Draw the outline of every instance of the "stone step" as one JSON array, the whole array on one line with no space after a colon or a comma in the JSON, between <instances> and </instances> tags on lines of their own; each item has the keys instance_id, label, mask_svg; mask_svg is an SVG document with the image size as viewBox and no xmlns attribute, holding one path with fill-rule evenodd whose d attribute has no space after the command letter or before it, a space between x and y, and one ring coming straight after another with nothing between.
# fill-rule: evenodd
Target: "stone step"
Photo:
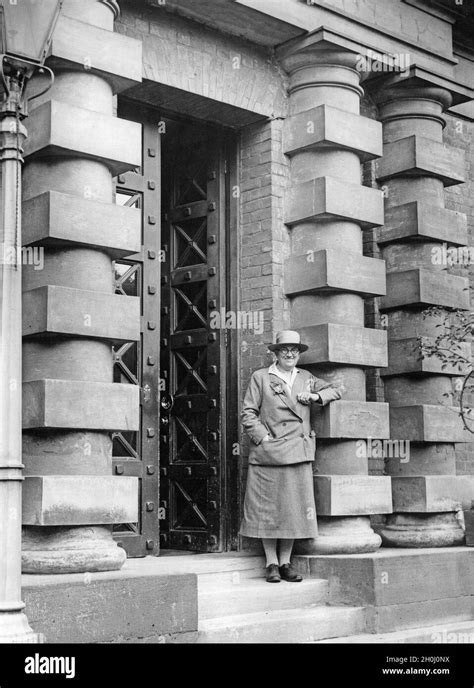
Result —
<instances>
[{"instance_id":1,"label":"stone step","mask_svg":"<svg viewBox=\"0 0 474 688\"><path fill-rule=\"evenodd\" d=\"M319 644L326 643L378 643L382 644L393 643L404 644L402 643L429 644L474 644L474 620L463 623L454 623L430 626L388 633L374 634L360 633L362 634L312 641Z\"/></svg>"},{"instance_id":2,"label":"stone step","mask_svg":"<svg viewBox=\"0 0 474 688\"><path fill-rule=\"evenodd\" d=\"M248 557L226 562L223 561L219 566L215 566L213 570L209 570L202 568L196 569L195 573L198 575L198 585L203 588L207 585L215 587L229 585L227 586L237 585L244 581L251 579L264 581L265 575L265 561L263 557Z\"/></svg>"},{"instance_id":3,"label":"stone step","mask_svg":"<svg viewBox=\"0 0 474 688\"><path fill-rule=\"evenodd\" d=\"M209 643L306 643L321 639L361 633L365 630L365 609L358 607L341 607L316 606L312 607L249 613L204 620L200 625L197 642L202 644Z\"/></svg>"},{"instance_id":4,"label":"stone step","mask_svg":"<svg viewBox=\"0 0 474 688\"><path fill-rule=\"evenodd\" d=\"M200 620L222 617L222 614L231 615L306 607L326 604L328 595L328 581L320 579L310 579L294 584L283 581L277 584L268 584L264 578L257 579L249 578L237 583L229 585L228 583L216 585L214 581L202 582L199 578L198 589L198 604Z\"/></svg>"}]
</instances>

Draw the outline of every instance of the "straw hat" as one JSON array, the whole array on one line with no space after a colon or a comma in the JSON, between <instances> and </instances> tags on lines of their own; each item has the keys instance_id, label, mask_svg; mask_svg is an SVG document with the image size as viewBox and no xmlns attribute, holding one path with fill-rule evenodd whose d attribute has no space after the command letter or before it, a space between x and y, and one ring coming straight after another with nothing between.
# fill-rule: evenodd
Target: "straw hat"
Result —
<instances>
[{"instance_id":1,"label":"straw hat","mask_svg":"<svg viewBox=\"0 0 474 688\"><path fill-rule=\"evenodd\" d=\"M300 333L290 330L284 330L277 333L274 344L269 344L267 348L271 351L276 351L283 347L292 346L297 347L301 353L308 349L307 345L301 343Z\"/></svg>"}]
</instances>

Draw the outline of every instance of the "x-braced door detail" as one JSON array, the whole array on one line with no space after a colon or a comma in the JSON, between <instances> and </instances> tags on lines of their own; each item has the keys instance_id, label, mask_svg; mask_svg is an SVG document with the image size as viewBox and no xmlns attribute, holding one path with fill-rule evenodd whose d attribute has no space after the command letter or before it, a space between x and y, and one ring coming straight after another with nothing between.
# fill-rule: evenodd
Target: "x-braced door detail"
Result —
<instances>
[{"instance_id":1,"label":"x-braced door detail","mask_svg":"<svg viewBox=\"0 0 474 688\"><path fill-rule=\"evenodd\" d=\"M163 195L162 248L165 261L162 265L161 369L165 387L162 397L161 436L161 502L166 518L162 524L161 547L205 551L221 551L224 547L225 500L224 495L225 468L223 446L224 418L222 403L225 388L225 330L211 327L212 313L225 304L225 197L224 190L225 168L223 147L216 132L178 124L163 143Z\"/></svg>"}]
</instances>

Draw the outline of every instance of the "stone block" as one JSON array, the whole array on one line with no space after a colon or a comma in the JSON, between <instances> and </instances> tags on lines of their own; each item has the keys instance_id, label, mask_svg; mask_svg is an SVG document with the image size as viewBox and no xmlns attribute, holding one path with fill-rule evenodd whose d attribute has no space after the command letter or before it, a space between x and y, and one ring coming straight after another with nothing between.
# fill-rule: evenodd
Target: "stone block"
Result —
<instances>
[{"instance_id":1,"label":"stone block","mask_svg":"<svg viewBox=\"0 0 474 688\"><path fill-rule=\"evenodd\" d=\"M294 185L288 190L285 199L285 223L291 226L303 222L311 220L346 220L358 223L361 227L368 228L383 225L383 200L382 193L378 190L346 182L330 177L322 177L313 180Z\"/></svg>"},{"instance_id":2,"label":"stone block","mask_svg":"<svg viewBox=\"0 0 474 688\"><path fill-rule=\"evenodd\" d=\"M134 522L138 522L138 477L118 477L110 475L93 476L81 475L26 476L23 487L23 525L36 526L55 526L102 525Z\"/></svg>"},{"instance_id":3,"label":"stone block","mask_svg":"<svg viewBox=\"0 0 474 688\"><path fill-rule=\"evenodd\" d=\"M64 380L56 379L42 379L23 383L23 430L48 428L114 431L139 429L139 387L135 385Z\"/></svg>"},{"instance_id":4,"label":"stone block","mask_svg":"<svg viewBox=\"0 0 474 688\"><path fill-rule=\"evenodd\" d=\"M434 240L463 246L468 244L467 220L466 214L418 201L414 201L409 203L388 208L385 212L384 226L377 229L377 242L382 245L391 242L405 240Z\"/></svg>"},{"instance_id":5,"label":"stone block","mask_svg":"<svg viewBox=\"0 0 474 688\"><path fill-rule=\"evenodd\" d=\"M113 342L136 341L140 340L140 298L134 297L55 286L44 286L23 293L23 336L53 334L82 336L109 340Z\"/></svg>"},{"instance_id":6,"label":"stone block","mask_svg":"<svg viewBox=\"0 0 474 688\"><path fill-rule=\"evenodd\" d=\"M462 443L474 441L474 436L464 428L460 414L460 410L456 407L437 405L424 405L390 407L390 425L392 437L405 440L425 442L457 442Z\"/></svg>"},{"instance_id":7,"label":"stone block","mask_svg":"<svg viewBox=\"0 0 474 688\"><path fill-rule=\"evenodd\" d=\"M469 596L463 597L436 599L412 603L381 606L367 611L367 630L372 633L386 633L406 629L417 629L424 626L435 626L445 628L450 624L458 622L459 623L472 620L474 611L473 598Z\"/></svg>"},{"instance_id":8,"label":"stone block","mask_svg":"<svg viewBox=\"0 0 474 688\"><path fill-rule=\"evenodd\" d=\"M306 364L336 363L366 367L385 367L387 363L387 333L383 330L379 330L332 323L303 327L295 323L299 330L302 338L309 346L309 350L301 355L300 362Z\"/></svg>"},{"instance_id":9,"label":"stone block","mask_svg":"<svg viewBox=\"0 0 474 688\"><path fill-rule=\"evenodd\" d=\"M114 176L141 165L141 124L120 119L58 101L51 100L42 104L31 113L28 123L28 137L25 144L25 156L40 155L44 156L67 155L92 159L104 163Z\"/></svg>"},{"instance_id":10,"label":"stone block","mask_svg":"<svg viewBox=\"0 0 474 688\"><path fill-rule=\"evenodd\" d=\"M387 274L387 295L381 298L380 309L384 310L406 306L418 306L418 307L435 305L443 307L469 310L469 279L444 272L421 268Z\"/></svg>"},{"instance_id":11,"label":"stone block","mask_svg":"<svg viewBox=\"0 0 474 688\"><path fill-rule=\"evenodd\" d=\"M283 151L288 155L292 155L299 151L314 148L335 147L351 151L357 154L362 162L382 156L382 126L380 122L327 105L322 105L289 117L285 120L283 134Z\"/></svg>"},{"instance_id":12,"label":"stone block","mask_svg":"<svg viewBox=\"0 0 474 688\"><path fill-rule=\"evenodd\" d=\"M392 477L393 512L410 512L427 513L453 511L462 508L466 509L470 507L474 498L474 476L436 475L426 476L406 476Z\"/></svg>"},{"instance_id":13,"label":"stone block","mask_svg":"<svg viewBox=\"0 0 474 688\"><path fill-rule=\"evenodd\" d=\"M58 19L51 46L48 64L53 70L59 68L75 68L82 71L86 70L93 74L101 76L112 84L115 94L123 91L142 81L142 42L119 33L115 33L83 22L61 14Z\"/></svg>"},{"instance_id":14,"label":"stone block","mask_svg":"<svg viewBox=\"0 0 474 688\"><path fill-rule=\"evenodd\" d=\"M316 510L318 516L355 516L377 514L392 513L391 478L384 476L340 475L316 475L314 479Z\"/></svg>"},{"instance_id":15,"label":"stone block","mask_svg":"<svg viewBox=\"0 0 474 688\"><path fill-rule=\"evenodd\" d=\"M386 294L385 261L364 256L353 252L324 249L317 251L309 251L305 254L292 256L285 261L285 291L287 295L293 295L316 292L326 292L337 291L350 292L370 296L380 296Z\"/></svg>"},{"instance_id":16,"label":"stone block","mask_svg":"<svg viewBox=\"0 0 474 688\"><path fill-rule=\"evenodd\" d=\"M343 438L356 439L369 437L383 439L389 439L389 405L385 403L354 401L347 401L342 399L334 402L321 409L317 409L313 406L312 424L317 436L324 438Z\"/></svg>"},{"instance_id":17,"label":"stone block","mask_svg":"<svg viewBox=\"0 0 474 688\"><path fill-rule=\"evenodd\" d=\"M425 355L422 359L422 346L432 346L436 338L426 337L413 337L399 340L391 340L389 348L388 361L388 367L380 372L382 376L404 375L418 373L441 374L452 376L461 376L467 373L467 364L461 363L459 367L451 362L447 363L443 363L438 357ZM467 342L459 342L459 354L468 359L471 357L471 345Z\"/></svg>"},{"instance_id":18,"label":"stone block","mask_svg":"<svg viewBox=\"0 0 474 688\"><path fill-rule=\"evenodd\" d=\"M442 180L445 186L455 185L465 181L465 170L464 153L461 149L455 148L429 138L417 135L413 135L399 140L384 144L383 157L376 162L376 178L381 181L399 176L431 176Z\"/></svg>"},{"instance_id":19,"label":"stone block","mask_svg":"<svg viewBox=\"0 0 474 688\"><path fill-rule=\"evenodd\" d=\"M44 246L57 246L72 245L97 248L106 251L112 258L119 258L139 252L141 247L141 209L133 208L99 202L53 191L48 191L22 202L22 245L40 244Z\"/></svg>"},{"instance_id":20,"label":"stone block","mask_svg":"<svg viewBox=\"0 0 474 688\"><path fill-rule=\"evenodd\" d=\"M43 633L49 643L89 643L140 642L144 638L155 638L154 642L172 642L173 635L186 636L197 629L197 576L193 574L155 574L141 575L139 565L147 559L127 560L120 572L91 573L89 585L84 585L84 574L68 574L43 576L23 575L22 594L27 606L29 621L36 632Z\"/></svg>"},{"instance_id":21,"label":"stone block","mask_svg":"<svg viewBox=\"0 0 474 688\"><path fill-rule=\"evenodd\" d=\"M310 577L327 579L329 583L329 594L330 604L370 605L377 609L390 605L408 605L415 605L423 603L431 603L436 600L453 603L456 599L465 602L474 592L474 551L464 547L412 549L398 548L382 548L375 553L349 555L345 554L326 556L316 555L295 557L300 571L306 563Z\"/></svg>"}]
</instances>

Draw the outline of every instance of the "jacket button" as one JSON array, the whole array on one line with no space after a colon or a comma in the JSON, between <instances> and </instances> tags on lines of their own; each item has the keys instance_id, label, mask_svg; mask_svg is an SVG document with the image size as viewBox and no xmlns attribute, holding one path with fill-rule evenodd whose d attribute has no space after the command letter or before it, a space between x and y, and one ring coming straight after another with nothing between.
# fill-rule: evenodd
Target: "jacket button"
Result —
<instances>
[{"instance_id":1,"label":"jacket button","mask_svg":"<svg viewBox=\"0 0 474 688\"><path fill-rule=\"evenodd\" d=\"M303 434L301 434L301 438L304 438L306 436Z\"/></svg>"},{"instance_id":2,"label":"jacket button","mask_svg":"<svg viewBox=\"0 0 474 688\"><path fill-rule=\"evenodd\" d=\"M282 426L286 426L287 424L288 423L284 422L283 421Z\"/></svg>"},{"instance_id":3,"label":"jacket button","mask_svg":"<svg viewBox=\"0 0 474 688\"><path fill-rule=\"evenodd\" d=\"M303 423L303 419L300 418L299 421L301 423Z\"/></svg>"}]
</instances>

